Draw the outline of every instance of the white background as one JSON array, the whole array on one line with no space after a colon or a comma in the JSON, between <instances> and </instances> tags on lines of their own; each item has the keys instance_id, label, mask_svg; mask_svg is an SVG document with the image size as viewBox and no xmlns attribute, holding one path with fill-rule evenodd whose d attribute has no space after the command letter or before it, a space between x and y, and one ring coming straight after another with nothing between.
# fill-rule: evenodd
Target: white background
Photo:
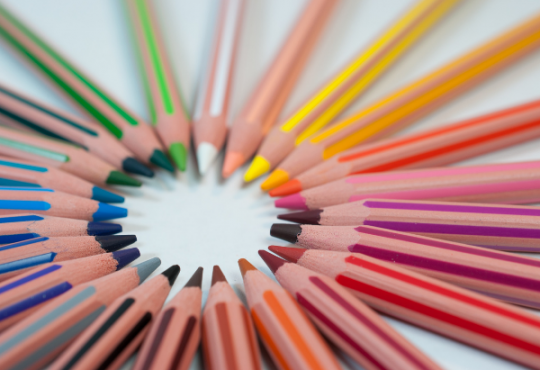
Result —
<instances>
[{"instance_id":1,"label":"white background","mask_svg":"<svg viewBox=\"0 0 540 370\"><path fill-rule=\"evenodd\" d=\"M284 245L267 234L279 211L274 209L271 199L258 190L259 182L244 187L240 171L224 183L219 176L220 166L216 165L204 180L197 175L193 155L187 173L175 176L160 172L140 190L130 190L125 204L129 209L129 218L122 222L125 232L137 234L143 259L158 255L163 261L160 271L172 264L179 263L182 271L172 292L177 292L199 265L206 268L203 290L208 291L212 265L219 264L230 282L243 300L241 276L235 263L242 256L271 276L256 252L272 243ZM5 4L115 96L143 117L148 117L122 3L118 0L2 0ZM354 111L434 69L540 11L540 0L465 0L373 88L348 111ZM407 0L342 0L284 112L289 112L364 47L414 1ZM231 116L237 114L289 30L306 1L300 0L248 0L235 77ZM188 106L193 108L205 47L215 6L214 0L155 0L179 86ZM406 131L413 132L540 98L540 51L431 115ZM403 334L446 369L517 369L521 367L447 339L393 320L388 320ZM0 44L0 81L49 103L75 113L81 113L28 68L4 44ZM470 160L467 164L538 159L540 154L539 140ZM201 368L198 358L192 368Z\"/></svg>"}]
</instances>

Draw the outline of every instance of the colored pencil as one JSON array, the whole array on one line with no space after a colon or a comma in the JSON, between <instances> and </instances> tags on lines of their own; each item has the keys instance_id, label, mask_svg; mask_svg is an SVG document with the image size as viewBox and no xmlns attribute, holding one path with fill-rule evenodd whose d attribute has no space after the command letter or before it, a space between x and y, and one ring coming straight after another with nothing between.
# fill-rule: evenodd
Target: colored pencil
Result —
<instances>
[{"instance_id":1,"label":"colored pencil","mask_svg":"<svg viewBox=\"0 0 540 370\"><path fill-rule=\"evenodd\" d=\"M5 127L0 127L0 155L6 156L54 167L84 179L98 185L112 185L141 186L141 182L117 170L111 165L94 156L83 149L74 145L37 134L19 131Z\"/></svg>"},{"instance_id":2,"label":"colored pencil","mask_svg":"<svg viewBox=\"0 0 540 370\"><path fill-rule=\"evenodd\" d=\"M339 284L330 278L312 271L293 263L288 262L261 249L258 253L274 274L279 283L296 298L299 304L317 326L333 343L366 369L412 369L424 370L441 368L396 331L378 315Z\"/></svg>"},{"instance_id":3,"label":"colored pencil","mask_svg":"<svg viewBox=\"0 0 540 370\"><path fill-rule=\"evenodd\" d=\"M219 14L216 18L211 48L199 89L195 111L193 119L194 123L193 128L194 140L196 148L198 166L200 174L205 174L224 144L227 132L227 122L236 54L245 4L245 0L223 0L220 4Z\"/></svg>"},{"instance_id":4,"label":"colored pencil","mask_svg":"<svg viewBox=\"0 0 540 370\"><path fill-rule=\"evenodd\" d=\"M118 169L145 176L152 177L154 172L137 160L132 153L120 143L105 129L93 123L88 122L76 116L47 105L29 97L6 86L0 85L0 119L2 123L16 128L34 131L58 139L75 143L87 149L91 153Z\"/></svg>"},{"instance_id":5,"label":"colored pencil","mask_svg":"<svg viewBox=\"0 0 540 370\"><path fill-rule=\"evenodd\" d=\"M347 288L365 303L381 312L494 354L535 369L540 369L540 318L522 309L415 272L360 254L327 251L307 250L280 247L271 249L281 256L302 266L328 276Z\"/></svg>"},{"instance_id":6,"label":"colored pencil","mask_svg":"<svg viewBox=\"0 0 540 370\"><path fill-rule=\"evenodd\" d=\"M26 187L39 188L49 188L85 198L108 203L123 203L125 198L102 188L96 186L85 180L53 167L47 167L35 164L31 162L18 160L14 160L8 157L0 156L0 186Z\"/></svg>"},{"instance_id":7,"label":"colored pencil","mask_svg":"<svg viewBox=\"0 0 540 370\"><path fill-rule=\"evenodd\" d=\"M154 9L150 0L126 0L126 4L138 54L143 79L149 107L151 114L151 122L177 168L184 172L186 168L190 142L190 127L188 115L185 111L179 92L176 87L174 77L165 48Z\"/></svg>"},{"instance_id":8,"label":"colored pencil","mask_svg":"<svg viewBox=\"0 0 540 370\"><path fill-rule=\"evenodd\" d=\"M155 318L138 354L133 370L159 370L164 369L185 370L189 368L200 341L200 321L202 292L201 287L203 272L203 268L199 267L181 291L173 298L169 302Z\"/></svg>"},{"instance_id":9,"label":"colored pencil","mask_svg":"<svg viewBox=\"0 0 540 370\"><path fill-rule=\"evenodd\" d=\"M266 134L275 123L281 111L304 68L338 0L309 0L291 31L287 36L280 50L237 117L234 121L228 137L225 158L222 170L222 177L227 178L254 154Z\"/></svg>"},{"instance_id":10,"label":"colored pencil","mask_svg":"<svg viewBox=\"0 0 540 370\"><path fill-rule=\"evenodd\" d=\"M23 318L28 316L50 300L63 294L75 286L109 274L120 269L140 256L138 248L132 248L124 250L61 262L52 263L40 266L0 283L0 332Z\"/></svg>"},{"instance_id":11,"label":"colored pencil","mask_svg":"<svg viewBox=\"0 0 540 370\"><path fill-rule=\"evenodd\" d=\"M161 144L151 128L139 117L117 101L95 82L71 63L57 50L40 37L3 6L0 9L0 35L16 50L49 79L56 86L109 131L136 155L139 160L159 166L173 172L172 165L163 151Z\"/></svg>"},{"instance_id":12,"label":"colored pencil","mask_svg":"<svg viewBox=\"0 0 540 370\"><path fill-rule=\"evenodd\" d=\"M352 102L363 94L391 67L457 4L457 0L419 0L398 19L353 60L316 91L279 125L274 127L265 138L244 178L245 181L250 181L273 169L297 146L309 137L328 125L344 111Z\"/></svg>"},{"instance_id":13,"label":"colored pencil","mask_svg":"<svg viewBox=\"0 0 540 370\"><path fill-rule=\"evenodd\" d=\"M358 175L348 177L297 193L280 199L275 202L276 207L298 209L313 209L347 203L370 198L425 200L458 201L465 202L522 204L538 202L540 198L540 161L457 167L420 169L416 170Z\"/></svg>"},{"instance_id":14,"label":"colored pencil","mask_svg":"<svg viewBox=\"0 0 540 370\"><path fill-rule=\"evenodd\" d=\"M30 213L18 215L9 214L4 216L0 216L0 244L6 244L18 242L29 239L41 237L80 236L110 235L122 232L122 226L114 223L98 222L91 222L79 220L31 214Z\"/></svg>"},{"instance_id":15,"label":"colored pencil","mask_svg":"<svg viewBox=\"0 0 540 370\"><path fill-rule=\"evenodd\" d=\"M144 281L160 264L160 260L156 257L139 264L77 286L57 299L45 305L28 317L11 327L0 335L0 367L6 369L10 368L41 369L53 359L95 320L116 298L128 292Z\"/></svg>"},{"instance_id":16,"label":"colored pencil","mask_svg":"<svg viewBox=\"0 0 540 370\"><path fill-rule=\"evenodd\" d=\"M375 143L356 147L337 155L302 173L292 180L270 191L270 196L285 196L349 176L368 173L441 166L453 163L540 137L540 99L531 102L492 113L414 134L380 141Z\"/></svg>"},{"instance_id":17,"label":"colored pencil","mask_svg":"<svg viewBox=\"0 0 540 370\"><path fill-rule=\"evenodd\" d=\"M250 315L242 303L231 288L221 270L218 266L214 266L211 286L203 313L202 324L202 342L205 368L209 370L231 370L262 369L258 345Z\"/></svg>"},{"instance_id":18,"label":"colored pencil","mask_svg":"<svg viewBox=\"0 0 540 370\"><path fill-rule=\"evenodd\" d=\"M291 295L267 276L258 270L245 259L240 259L238 263L243 277L247 300L256 326L260 336L275 364L280 370L295 369L308 369L312 370L335 369L341 368L327 345L316 329Z\"/></svg>"},{"instance_id":19,"label":"colored pencil","mask_svg":"<svg viewBox=\"0 0 540 370\"><path fill-rule=\"evenodd\" d=\"M174 265L147 282L118 298L50 365L49 369L117 369L138 349L148 330L153 317L158 314L166 298L180 271L179 265Z\"/></svg>"},{"instance_id":20,"label":"colored pencil","mask_svg":"<svg viewBox=\"0 0 540 370\"><path fill-rule=\"evenodd\" d=\"M292 229L301 229L295 238L303 241L295 243L306 248L358 253L399 265L403 267L507 302L540 309L540 263L539 259L498 251L492 251L477 247L368 226L348 227L344 226L338 227L303 225L273 225L273 235L280 234L292 241Z\"/></svg>"},{"instance_id":21,"label":"colored pencil","mask_svg":"<svg viewBox=\"0 0 540 370\"><path fill-rule=\"evenodd\" d=\"M309 169L329 158L363 142L375 140L387 136L413 123L454 98L466 92L500 71L522 59L540 46L540 14L506 32L437 70L402 88L370 106L318 133L302 143L287 157L261 186L266 191L283 184Z\"/></svg>"},{"instance_id":22,"label":"colored pencil","mask_svg":"<svg viewBox=\"0 0 540 370\"><path fill-rule=\"evenodd\" d=\"M115 236L96 236L62 237L40 237L6 245L0 247L0 282L22 273L30 269L47 263L58 262L91 256L93 255L113 252L135 243L137 239L135 235L117 235Z\"/></svg>"},{"instance_id":23,"label":"colored pencil","mask_svg":"<svg viewBox=\"0 0 540 370\"><path fill-rule=\"evenodd\" d=\"M439 202L370 199L306 212L301 212L277 216L281 219L304 224L316 224L328 226L351 226L366 225L421 235L489 248L510 251L539 252L538 241L540 237L540 211L538 207L496 205L491 204L450 203Z\"/></svg>"},{"instance_id":24,"label":"colored pencil","mask_svg":"<svg viewBox=\"0 0 540 370\"><path fill-rule=\"evenodd\" d=\"M10 187L0 187L0 215L25 214L30 211L36 214L43 214L53 216L71 218L92 221L101 221L110 219L127 217L127 209L56 191L50 189L32 188Z\"/></svg>"}]
</instances>

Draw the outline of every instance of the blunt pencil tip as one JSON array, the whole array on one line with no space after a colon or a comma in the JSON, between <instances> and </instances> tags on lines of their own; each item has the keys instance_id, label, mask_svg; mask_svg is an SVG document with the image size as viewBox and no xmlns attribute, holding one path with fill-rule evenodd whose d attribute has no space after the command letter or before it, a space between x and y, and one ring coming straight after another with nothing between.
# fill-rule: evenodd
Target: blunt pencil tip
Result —
<instances>
[{"instance_id":1,"label":"blunt pencil tip","mask_svg":"<svg viewBox=\"0 0 540 370\"><path fill-rule=\"evenodd\" d=\"M271 166L269 161L265 158L259 155L256 155L249 167L244 176L244 182L248 182L252 181L266 173L270 171Z\"/></svg>"},{"instance_id":2,"label":"blunt pencil tip","mask_svg":"<svg viewBox=\"0 0 540 370\"><path fill-rule=\"evenodd\" d=\"M92 216L94 221L100 221L113 219L118 218L123 218L127 217L128 212L126 208L119 207L100 202L96 211Z\"/></svg>"},{"instance_id":3,"label":"blunt pencil tip","mask_svg":"<svg viewBox=\"0 0 540 370\"><path fill-rule=\"evenodd\" d=\"M288 172L283 170L279 168L277 168L277 169L273 171L265 181L261 184L261 188L263 191L267 191L275 188L289 181L289 176Z\"/></svg>"},{"instance_id":4,"label":"blunt pencil tip","mask_svg":"<svg viewBox=\"0 0 540 370\"><path fill-rule=\"evenodd\" d=\"M199 267L191 277L188 281L184 287L196 287L201 288L202 284L203 272L203 267Z\"/></svg>"},{"instance_id":5,"label":"blunt pencil tip","mask_svg":"<svg viewBox=\"0 0 540 370\"><path fill-rule=\"evenodd\" d=\"M187 166L188 152L187 147L182 143L178 142L170 145L169 150L169 154L171 158L176 166L180 171L185 171Z\"/></svg>"},{"instance_id":6,"label":"blunt pencil tip","mask_svg":"<svg viewBox=\"0 0 540 370\"><path fill-rule=\"evenodd\" d=\"M244 163L246 159L241 153L233 152L226 152L225 158L222 170L222 176L227 179L233 173Z\"/></svg>"},{"instance_id":7,"label":"blunt pencil tip","mask_svg":"<svg viewBox=\"0 0 540 370\"><path fill-rule=\"evenodd\" d=\"M174 286L173 285L176 279L180 272L180 266L178 265L172 265L167 269L161 273L161 274L167 278L170 286Z\"/></svg>"},{"instance_id":8,"label":"blunt pencil tip","mask_svg":"<svg viewBox=\"0 0 540 370\"><path fill-rule=\"evenodd\" d=\"M297 193L297 194L290 195L275 201L275 207L280 208L292 209L299 210L305 210L305 211L309 210L306 204L306 200L301 194Z\"/></svg>"},{"instance_id":9,"label":"blunt pencil tip","mask_svg":"<svg viewBox=\"0 0 540 370\"><path fill-rule=\"evenodd\" d=\"M227 282L227 281L222 271L218 265L214 265L213 269L212 280L211 284L212 286L217 283L220 282Z\"/></svg>"},{"instance_id":10,"label":"blunt pencil tip","mask_svg":"<svg viewBox=\"0 0 540 370\"><path fill-rule=\"evenodd\" d=\"M92 195L91 199L101 202L108 203L123 203L125 199L121 196L96 186L95 185L92 189Z\"/></svg>"},{"instance_id":11,"label":"blunt pencil tip","mask_svg":"<svg viewBox=\"0 0 540 370\"><path fill-rule=\"evenodd\" d=\"M119 270L136 259L140 256L140 252L138 248L129 248L131 249L127 249L118 251L112 253L112 257L118 262L117 266L117 270Z\"/></svg>"},{"instance_id":12,"label":"blunt pencil tip","mask_svg":"<svg viewBox=\"0 0 540 370\"><path fill-rule=\"evenodd\" d=\"M258 252L260 256L264 261L273 273L275 274L278 269L284 264L288 261L286 261L264 250L259 250L259 252Z\"/></svg>"},{"instance_id":13,"label":"blunt pencil tip","mask_svg":"<svg viewBox=\"0 0 540 370\"><path fill-rule=\"evenodd\" d=\"M174 168L173 166L163 151L156 149L155 149L149 160L151 163L172 173L174 173Z\"/></svg>"},{"instance_id":14,"label":"blunt pencil tip","mask_svg":"<svg viewBox=\"0 0 540 370\"><path fill-rule=\"evenodd\" d=\"M248 271L253 270L257 270L251 263L246 260L246 259L243 258L238 260L238 264L242 275L243 277L247 272Z\"/></svg>"},{"instance_id":15,"label":"blunt pencil tip","mask_svg":"<svg viewBox=\"0 0 540 370\"><path fill-rule=\"evenodd\" d=\"M302 191L303 190L302 183L297 179L293 179L269 191L269 195L272 197L280 197L291 195Z\"/></svg>"},{"instance_id":16,"label":"blunt pencil tip","mask_svg":"<svg viewBox=\"0 0 540 370\"><path fill-rule=\"evenodd\" d=\"M98 222L92 221L87 223L87 233L89 236L104 235L109 235L116 234L122 232L123 228L120 224L103 222Z\"/></svg>"},{"instance_id":17,"label":"blunt pencil tip","mask_svg":"<svg viewBox=\"0 0 540 370\"><path fill-rule=\"evenodd\" d=\"M301 225L295 224L284 224L280 223L278 224L274 224L271 226L270 235L281 239L294 244L298 241L298 237L302 232Z\"/></svg>"},{"instance_id":18,"label":"blunt pencil tip","mask_svg":"<svg viewBox=\"0 0 540 370\"><path fill-rule=\"evenodd\" d=\"M122 163L122 169L127 172L147 177L151 177L150 178L154 176L154 172L148 167L140 162L136 159L132 157L127 157Z\"/></svg>"},{"instance_id":19,"label":"blunt pencil tip","mask_svg":"<svg viewBox=\"0 0 540 370\"><path fill-rule=\"evenodd\" d=\"M217 156L218 155L218 151L215 146L211 144L206 142L202 142L197 148L197 160L199 172L201 175L205 175Z\"/></svg>"},{"instance_id":20,"label":"blunt pencil tip","mask_svg":"<svg viewBox=\"0 0 540 370\"><path fill-rule=\"evenodd\" d=\"M106 178L106 183L110 185L121 185L128 186L139 187L143 184L140 181L133 178L119 171L111 171L107 179Z\"/></svg>"},{"instance_id":21,"label":"blunt pencil tip","mask_svg":"<svg viewBox=\"0 0 540 370\"><path fill-rule=\"evenodd\" d=\"M323 210L319 210L304 211L278 215L278 219L297 223L304 224L318 225L320 220L320 216Z\"/></svg>"},{"instance_id":22,"label":"blunt pencil tip","mask_svg":"<svg viewBox=\"0 0 540 370\"><path fill-rule=\"evenodd\" d=\"M95 240L100 244L101 248L107 252L113 252L123 248L136 242L138 238L134 235L108 235L106 236L95 236Z\"/></svg>"}]
</instances>

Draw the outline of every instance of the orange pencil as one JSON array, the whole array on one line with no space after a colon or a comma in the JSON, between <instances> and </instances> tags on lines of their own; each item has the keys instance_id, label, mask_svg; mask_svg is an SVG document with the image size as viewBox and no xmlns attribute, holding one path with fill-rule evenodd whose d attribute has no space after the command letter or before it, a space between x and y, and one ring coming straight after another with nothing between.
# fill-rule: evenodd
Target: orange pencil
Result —
<instances>
[{"instance_id":1,"label":"orange pencil","mask_svg":"<svg viewBox=\"0 0 540 370\"><path fill-rule=\"evenodd\" d=\"M281 111L297 81L333 9L337 3L337 0L309 0L296 24L286 39L279 52L259 83L238 117L234 121L228 138L222 176L227 178L254 154L265 135L275 123Z\"/></svg>"},{"instance_id":2,"label":"orange pencil","mask_svg":"<svg viewBox=\"0 0 540 370\"><path fill-rule=\"evenodd\" d=\"M169 302L156 317L140 350L133 370L159 370L163 369L186 370L191 364L194 355L199 345L200 339L200 324L201 302L202 295L201 286L203 274L203 268L199 267L181 291L173 298Z\"/></svg>"},{"instance_id":3,"label":"orange pencil","mask_svg":"<svg viewBox=\"0 0 540 370\"><path fill-rule=\"evenodd\" d=\"M119 369L141 344L150 326L151 321L161 308L180 271L179 265L174 265L147 282L116 299L53 363L47 369L67 370L72 369L82 370L87 369Z\"/></svg>"},{"instance_id":4,"label":"orange pencil","mask_svg":"<svg viewBox=\"0 0 540 370\"><path fill-rule=\"evenodd\" d=\"M250 315L244 306L228 283L220 268L216 265L213 269L212 283L203 313L202 324L202 342L205 366L209 370L235 370L262 369L260 355L257 341Z\"/></svg>"},{"instance_id":5,"label":"orange pencil","mask_svg":"<svg viewBox=\"0 0 540 370\"><path fill-rule=\"evenodd\" d=\"M244 283L247 300L257 329L262 340L276 365L280 370L297 369L322 370L341 369L331 351L305 314L291 295L244 259L240 259L238 263L243 276Z\"/></svg>"},{"instance_id":6,"label":"orange pencil","mask_svg":"<svg viewBox=\"0 0 540 370\"><path fill-rule=\"evenodd\" d=\"M0 335L0 368L5 369L22 368L27 369L41 369L53 359L95 320L116 298L128 292L144 281L160 264L160 260L156 257L134 266L80 285L44 306L28 317L10 328Z\"/></svg>"},{"instance_id":7,"label":"orange pencil","mask_svg":"<svg viewBox=\"0 0 540 370\"><path fill-rule=\"evenodd\" d=\"M259 254L274 274L279 283L296 298L299 304L323 333L336 345L366 369L402 369L419 370L442 369L397 332L378 315L339 284L330 278L279 258L261 249Z\"/></svg>"}]
</instances>

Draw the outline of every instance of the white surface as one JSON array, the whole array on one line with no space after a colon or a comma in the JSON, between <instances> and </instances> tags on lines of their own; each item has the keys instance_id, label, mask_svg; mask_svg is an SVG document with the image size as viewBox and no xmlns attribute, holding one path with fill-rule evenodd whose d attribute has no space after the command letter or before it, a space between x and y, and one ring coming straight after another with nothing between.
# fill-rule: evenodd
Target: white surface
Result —
<instances>
[{"instance_id":1,"label":"white surface","mask_svg":"<svg viewBox=\"0 0 540 370\"><path fill-rule=\"evenodd\" d=\"M222 157L202 180L197 174L192 154L188 172L175 178L160 172L155 180L145 180L144 189L130 191L126 203L131 215L123 223L126 233L136 233L144 259L158 255L163 261L160 271L174 263L180 264L182 271L173 292L177 292L199 265L205 267L204 292L208 291L212 264L219 264L230 282L243 299L241 277L236 264L237 259L244 257L266 273L271 274L257 255L257 250L280 242L269 237L268 232L278 213L269 198L258 190L259 182L243 187L240 171L223 183L218 175ZM121 2L108 0L3 0L16 12L91 76L139 114L148 117ZM354 105L357 109L433 69L523 20L540 10L540 0L467 0L437 27L366 95ZM290 111L351 58L412 2L404 0L343 0L285 110ZM246 11L236 72L231 114L237 113L288 31L305 0L249 0ZM193 106L208 29L208 21L212 15L212 0L162 0L156 2L171 57L187 106ZM412 131L451 122L540 97L540 51L480 87L449 104L407 131ZM453 341L394 320L388 321L446 369L517 369L521 367ZM0 81L73 113L78 111L28 70L8 48L0 43ZM467 163L507 162L539 158L540 153L539 140L471 160ZM201 368L198 359L192 368Z\"/></svg>"}]
</instances>

